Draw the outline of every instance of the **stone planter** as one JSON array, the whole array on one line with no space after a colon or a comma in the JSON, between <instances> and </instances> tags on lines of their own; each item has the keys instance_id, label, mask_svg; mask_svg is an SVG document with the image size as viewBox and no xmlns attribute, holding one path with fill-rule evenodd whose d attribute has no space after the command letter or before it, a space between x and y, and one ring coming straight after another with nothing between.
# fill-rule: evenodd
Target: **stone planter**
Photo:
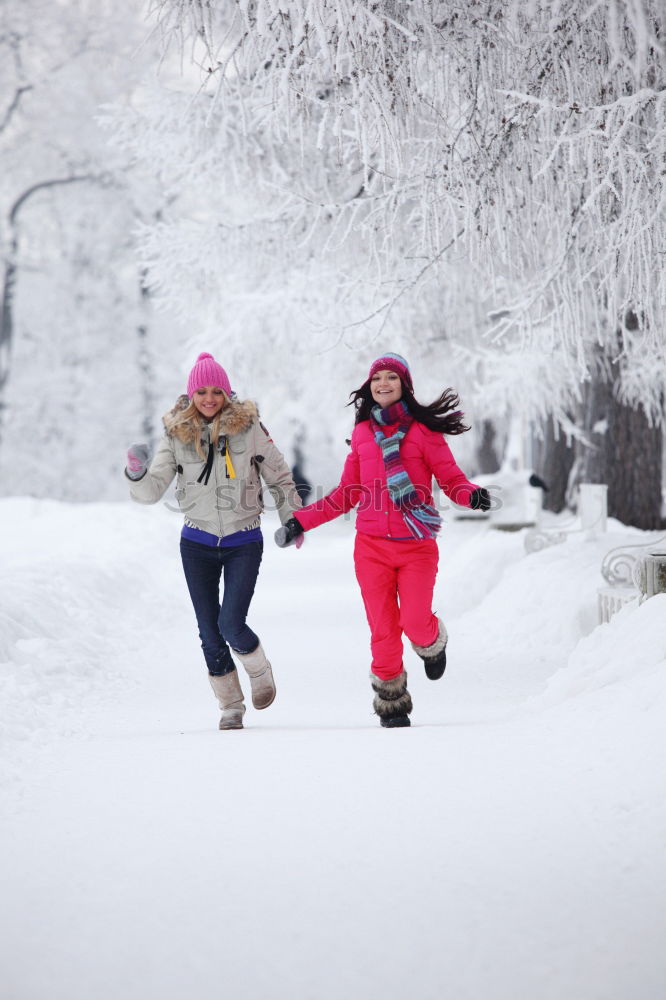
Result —
<instances>
[{"instance_id":1,"label":"stone planter","mask_svg":"<svg viewBox=\"0 0 666 1000\"><path fill-rule=\"evenodd\" d=\"M661 593L666 593L666 552L649 554L641 559L636 582L641 595L645 598L649 598Z\"/></svg>"}]
</instances>

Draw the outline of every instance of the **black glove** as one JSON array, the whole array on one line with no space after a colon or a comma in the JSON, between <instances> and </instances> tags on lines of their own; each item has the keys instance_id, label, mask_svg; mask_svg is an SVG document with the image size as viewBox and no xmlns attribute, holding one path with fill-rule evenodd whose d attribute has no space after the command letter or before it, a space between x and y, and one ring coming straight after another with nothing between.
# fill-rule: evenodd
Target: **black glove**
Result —
<instances>
[{"instance_id":1,"label":"black glove","mask_svg":"<svg viewBox=\"0 0 666 1000\"><path fill-rule=\"evenodd\" d=\"M484 488L477 488L470 494L470 508L474 510L478 510L486 512L491 508L491 499L488 490Z\"/></svg>"},{"instance_id":2,"label":"black glove","mask_svg":"<svg viewBox=\"0 0 666 1000\"><path fill-rule=\"evenodd\" d=\"M276 543L279 547L283 548L293 544L297 543L299 538L303 535L304 529L295 517L291 517L283 526L276 530L274 537Z\"/></svg>"}]
</instances>

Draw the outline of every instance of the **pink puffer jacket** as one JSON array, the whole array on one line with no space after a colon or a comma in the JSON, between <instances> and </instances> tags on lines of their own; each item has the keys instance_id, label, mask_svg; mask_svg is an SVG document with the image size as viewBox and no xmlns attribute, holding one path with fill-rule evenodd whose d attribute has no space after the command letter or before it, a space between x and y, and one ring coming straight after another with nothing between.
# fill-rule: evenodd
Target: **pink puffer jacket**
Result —
<instances>
[{"instance_id":1,"label":"pink puffer jacket","mask_svg":"<svg viewBox=\"0 0 666 1000\"><path fill-rule=\"evenodd\" d=\"M325 497L294 513L305 532L335 518L358 506L356 525L358 531L369 535L398 540L413 539L397 506L390 497L382 454L375 440L369 420L355 426L351 440L351 450L346 460L339 485ZM456 503L463 506L469 506L471 493L478 487L469 482L454 460L452 453L442 434L429 429L414 420L401 443L400 456L408 475L425 503L433 504L431 487L433 475L442 490ZM394 432L397 425L384 428L388 436Z\"/></svg>"}]
</instances>

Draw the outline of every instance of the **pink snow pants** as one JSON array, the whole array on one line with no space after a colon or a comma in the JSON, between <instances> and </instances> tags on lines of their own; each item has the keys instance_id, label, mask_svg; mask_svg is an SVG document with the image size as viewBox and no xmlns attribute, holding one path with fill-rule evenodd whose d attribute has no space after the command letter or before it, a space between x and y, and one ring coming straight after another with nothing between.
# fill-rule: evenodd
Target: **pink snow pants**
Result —
<instances>
[{"instance_id":1,"label":"pink snow pants","mask_svg":"<svg viewBox=\"0 0 666 1000\"><path fill-rule=\"evenodd\" d=\"M355 570L360 587L371 632L372 672L383 680L390 680L402 672L403 648L402 634L417 645L426 647L432 645L438 637L438 621L432 610L433 593L438 564L438 547L435 539L396 541L372 536L357 532L354 553Z\"/></svg>"}]
</instances>

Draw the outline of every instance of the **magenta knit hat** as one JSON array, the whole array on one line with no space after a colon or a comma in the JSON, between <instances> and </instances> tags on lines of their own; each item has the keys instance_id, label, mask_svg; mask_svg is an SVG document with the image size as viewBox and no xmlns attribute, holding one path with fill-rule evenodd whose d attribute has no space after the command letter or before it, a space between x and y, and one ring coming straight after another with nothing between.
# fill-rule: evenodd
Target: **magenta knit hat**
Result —
<instances>
[{"instance_id":1,"label":"magenta knit hat","mask_svg":"<svg viewBox=\"0 0 666 1000\"><path fill-rule=\"evenodd\" d=\"M373 375L377 372L384 369L392 371L398 374L404 383L413 391L413 385L411 375L407 361L400 355L393 353L386 353L375 360L371 365L366 382L369 382Z\"/></svg>"},{"instance_id":2,"label":"magenta knit hat","mask_svg":"<svg viewBox=\"0 0 666 1000\"><path fill-rule=\"evenodd\" d=\"M191 398L198 389L209 386L219 387L230 397L232 392L228 376L224 369L215 360L210 353L201 353L198 358L189 375L187 383L187 395Z\"/></svg>"}]
</instances>

